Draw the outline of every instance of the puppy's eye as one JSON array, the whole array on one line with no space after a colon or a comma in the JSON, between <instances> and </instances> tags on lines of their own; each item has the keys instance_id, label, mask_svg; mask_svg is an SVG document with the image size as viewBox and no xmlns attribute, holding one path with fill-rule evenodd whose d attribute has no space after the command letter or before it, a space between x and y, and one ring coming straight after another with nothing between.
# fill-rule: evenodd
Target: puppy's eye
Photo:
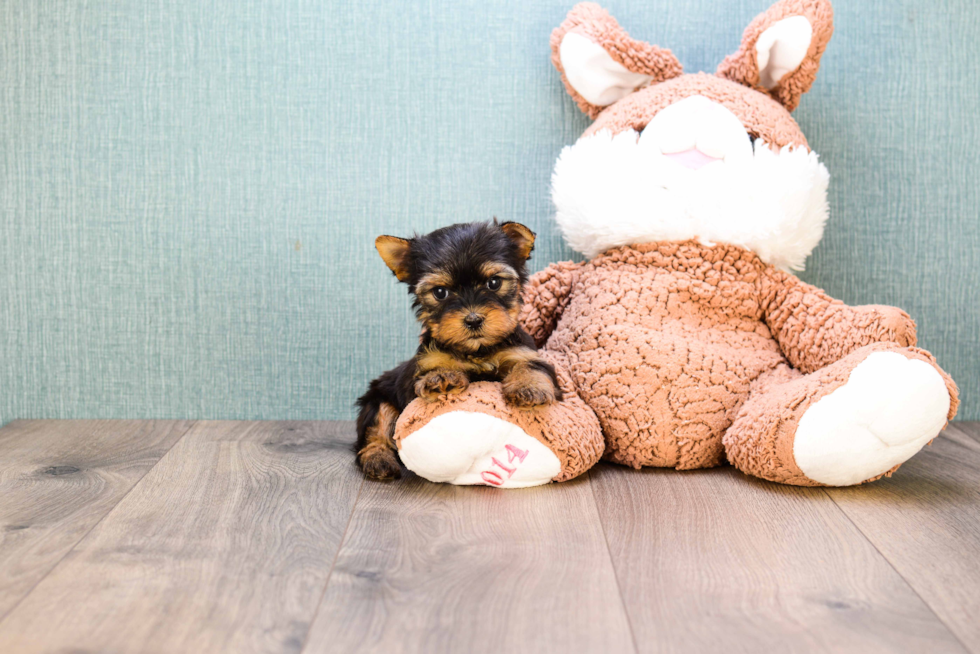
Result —
<instances>
[{"instance_id":1,"label":"puppy's eye","mask_svg":"<svg viewBox=\"0 0 980 654\"><path fill-rule=\"evenodd\" d=\"M486 284L487 288L492 291L495 291L500 289L502 282L500 278L495 276L489 279Z\"/></svg>"},{"instance_id":2,"label":"puppy's eye","mask_svg":"<svg viewBox=\"0 0 980 654\"><path fill-rule=\"evenodd\" d=\"M444 287L437 287L432 290L432 293L435 299L440 301L444 300L448 297L449 293L448 289Z\"/></svg>"}]
</instances>

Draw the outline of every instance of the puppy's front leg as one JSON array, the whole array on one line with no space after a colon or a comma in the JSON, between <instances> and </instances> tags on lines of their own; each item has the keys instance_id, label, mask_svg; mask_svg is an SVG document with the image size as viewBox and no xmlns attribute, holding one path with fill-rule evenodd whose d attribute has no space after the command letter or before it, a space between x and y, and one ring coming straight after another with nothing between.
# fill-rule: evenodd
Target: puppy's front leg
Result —
<instances>
[{"instance_id":1,"label":"puppy's front leg","mask_svg":"<svg viewBox=\"0 0 980 654\"><path fill-rule=\"evenodd\" d=\"M503 376L503 392L506 400L517 407L532 408L563 400L563 395L557 381L557 377L553 366L542 358L533 350L527 347L515 347L502 351L499 356L498 367Z\"/></svg>"},{"instance_id":2,"label":"puppy's front leg","mask_svg":"<svg viewBox=\"0 0 980 654\"><path fill-rule=\"evenodd\" d=\"M418 397L430 402L437 400L442 395L460 393L468 387L469 379L466 373L462 370L447 368L438 368L422 374L415 383L415 392Z\"/></svg>"},{"instance_id":3,"label":"puppy's front leg","mask_svg":"<svg viewBox=\"0 0 980 654\"><path fill-rule=\"evenodd\" d=\"M469 377L467 373L467 363L446 352L430 347L421 352L416 358L416 366L414 390L416 395L429 402L436 401L441 395L461 393L469 386Z\"/></svg>"}]
</instances>

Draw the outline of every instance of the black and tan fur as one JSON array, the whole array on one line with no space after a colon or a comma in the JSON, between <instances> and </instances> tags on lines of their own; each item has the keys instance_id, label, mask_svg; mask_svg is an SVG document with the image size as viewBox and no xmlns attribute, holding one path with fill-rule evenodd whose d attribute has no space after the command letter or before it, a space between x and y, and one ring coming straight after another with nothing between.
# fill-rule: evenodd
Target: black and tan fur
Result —
<instances>
[{"instance_id":1,"label":"black and tan fur","mask_svg":"<svg viewBox=\"0 0 980 654\"><path fill-rule=\"evenodd\" d=\"M517 407L531 408L563 399L553 367L538 356L533 340L518 324L523 286L527 279L526 262L532 252L535 234L521 224L494 222L459 224L409 239L381 236L376 241L377 250L399 281L407 283L414 298L414 308L423 328L421 342L415 356L371 382L368 390L358 401L360 412L357 422L357 460L366 475L377 480L399 478L401 468L393 438L396 418L413 399L420 397L427 401L465 390L472 381L501 381L506 400Z\"/></svg>"}]
</instances>

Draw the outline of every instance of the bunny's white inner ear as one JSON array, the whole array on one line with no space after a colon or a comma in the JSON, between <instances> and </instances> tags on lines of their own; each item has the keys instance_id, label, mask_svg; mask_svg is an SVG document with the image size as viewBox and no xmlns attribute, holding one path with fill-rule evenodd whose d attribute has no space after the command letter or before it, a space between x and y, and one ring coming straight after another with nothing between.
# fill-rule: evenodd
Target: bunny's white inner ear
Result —
<instances>
[{"instance_id":1,"label":"bunny's white inner ear","mask_svg":"<svg viewBox=\"0 0 980 654\"><path fill-rule=\"evenodd\" d=\"M561 64L569 84L590 104L600 107L607 106L628 95L637 89L652 82L652 76L631 72L612 58L606 50L586 37L570 31L562 40L559 50Z\"/></svg>"},{"instance_id":2,"label":"bunny's white inner ear","mask_svg":"<svg viewBox=\"0 0 980 654\"><path fill-rule=\"evenodd\" d=\"M756 44L757 58L761 86L770 90L776 87L783 77L797 69L806 56L812 39L813 28L805 16L794 16L779 21L764 31L759 37Z\"/></svg>"}]
</instances>

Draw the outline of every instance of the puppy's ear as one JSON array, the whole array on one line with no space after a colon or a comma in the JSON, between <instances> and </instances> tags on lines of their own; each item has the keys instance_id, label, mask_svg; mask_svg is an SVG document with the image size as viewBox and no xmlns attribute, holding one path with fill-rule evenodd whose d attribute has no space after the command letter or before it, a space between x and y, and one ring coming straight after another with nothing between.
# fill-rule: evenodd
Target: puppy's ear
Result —
<instances>
[{"instance_id":1,"label":"puppy's ear","mask_svg":"<svg viewBox=\"0 0 980 654\"><path fill-rule=\"evenodd\" d=\"M382 235L376 239L375 245L381 257L400 282L407 282L410 274L409 265L409 256L411 248L411 241L393 236Z\"/></svg>"},{"instance_id":2,"label":"puppy's ear","mask_svg":"<svg viewBox=\"0 0 980 654\"><path fill-rule=\"evenodd\" d=\"M535 235L528 227L516 222L505 222L500 227L504 232L517 246L519 255L525 260L529 258L534 247Z\"/></svg>"}]
</instances>

